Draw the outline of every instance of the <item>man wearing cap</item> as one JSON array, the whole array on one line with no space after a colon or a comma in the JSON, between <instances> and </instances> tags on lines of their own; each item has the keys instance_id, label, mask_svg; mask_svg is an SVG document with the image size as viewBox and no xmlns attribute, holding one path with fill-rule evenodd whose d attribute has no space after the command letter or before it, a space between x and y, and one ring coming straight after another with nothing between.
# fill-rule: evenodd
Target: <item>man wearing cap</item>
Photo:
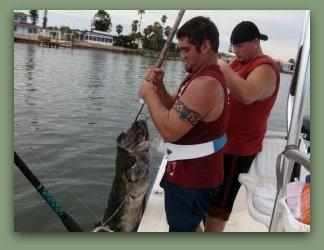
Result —
<instances>
[{"instance_id":1,"label":"man wearing cap","mask_svg":"<svg viewBox=\"0 0 324 250\"><path fill-rule=\"evenodd\" d=\"M260 44L260 40L268 40L267 36L260 33L258 28L253 22L247 21L243 21L236 26L232 32L230 40L233 47L236 58L227 65L225 62L219 62L230 92L229 97L229 117L227 130L228 142L225 148L224 161L224 180L218 195L212 202L209 208L205 223L205 231L218 232L222 232L231 213L234 202L240 186L238 179L239 174L248 172L251 165L255 157L262 149L262 142L266 133L267 123L270 113L276 99L279 87L280 76L280 72L274 60L268 56L263 54Z\"/></svg>"}]
</instances>

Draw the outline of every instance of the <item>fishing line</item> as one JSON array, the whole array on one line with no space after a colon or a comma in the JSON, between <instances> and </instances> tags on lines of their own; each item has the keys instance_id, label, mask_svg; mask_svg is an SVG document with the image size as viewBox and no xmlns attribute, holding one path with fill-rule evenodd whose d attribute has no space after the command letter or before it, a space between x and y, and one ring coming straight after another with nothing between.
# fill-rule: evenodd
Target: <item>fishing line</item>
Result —
<instances>
[{"instance_id":1,"label":"fishing line","mask_svg":"<svg viewBox=\"0 0 324 250\"><path fill-rule=\"evenodd\" d=\"M125 196L125 197L123 201L112 215L101 225L102 226L107 227L109 232L114 232L107 226L106 225L118 212L125 203L128 197L130 197L130 195L131 191L136 187L133 187ZM146 167L139 179L138 182L140 182L146 173L146 170L150 167ZM100 229L98 229L100 226L98 227L96 227L93 231L97 229L98 231Z\"/></svg>"},{"instance_id":2,"label":"fishing line","mask_svg":"<svg viewBox=\"0 0 324 250\"><path fill-rule=\"evenodd\" d=\"M63 184L63 186L68 192L73 197L80 203L81 203L84 208L90 213L95 220L98 220L98 218L92 209L85 203L75 194L73 192L67 185L68 184ZM43 166L46 166L46 163L44 162L35 155L34 151L31 151L32 154L35 160L38 161L39 164ZM51 173L52 176L55 176L55 171L50 168L44 168L47 170Z\"/></svg>"}]
</instances>

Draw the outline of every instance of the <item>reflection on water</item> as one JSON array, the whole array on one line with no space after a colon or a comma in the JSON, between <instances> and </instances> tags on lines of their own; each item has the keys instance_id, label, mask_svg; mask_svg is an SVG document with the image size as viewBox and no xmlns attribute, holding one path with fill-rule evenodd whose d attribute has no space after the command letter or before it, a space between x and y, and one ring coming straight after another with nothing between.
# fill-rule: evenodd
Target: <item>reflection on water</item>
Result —
<instances>
[{"instance_id":1,"label":"reflection on water","mask_svg":"<svg viewBox=\"0 0 324 250\"><path fill-rule=\"evenodd\" d=\"M27 93L25 97L25 103L29 105L35 105L32 95L33 95L33 92L37 91L37 89L34 82L33 81L33 77L35 65L36 64L34 56L35 52L35 46L30 44L27 47L25 59L25 71L24 69L26 81L25 83L26 87L26 91Z\"/></svg>"},{"instance_id":2,"label":"reflection on water","mask_svg":"<svg viewBox=\"0 0 324 250\"><path fill-rule=\"evenodd\" d=\"M35 46L31 44L27 46L26 61L25 67L26 65L26 72L25 70L26 76L26 78L30 81L34 80L33 79L33 76L35 64L36 63L34 57L35 50Z\"/></svg>"},{"instance_id":3,"label":"reflection on water","mask_svg":"<svg viewBox=\"0 0 324 250\"><path fill-rule=\"evenodd\" d=\"M137 95L137 88L143 79L146 71L156 61L143 57L97 51L72 49L52 49L15 43L14 48L14 142L16 150L40 179L58 199L63 206L81 225L86 230L90 230L94 222L102 218L114 176L114 168L116 152L116 138L123 131L129 128L135 117L140 105ZM15 231L66 231L59 221L23 176L15 168L14 191ZM277 103L270 117L269 128L275 130L284 130L286 98L291 75L282 75L282 82ZM182 61L165 61L163 67L165 71L165 83L168 89L175 90L186 74ZM149 127L153 139L159 137L150 120ZM153 152L155 167L160 163L161 155ZM157 171L157 166L150 171L152 181ZM148 110L144 110L142 118L146 118Z\"/></svg>"}]
</instances>

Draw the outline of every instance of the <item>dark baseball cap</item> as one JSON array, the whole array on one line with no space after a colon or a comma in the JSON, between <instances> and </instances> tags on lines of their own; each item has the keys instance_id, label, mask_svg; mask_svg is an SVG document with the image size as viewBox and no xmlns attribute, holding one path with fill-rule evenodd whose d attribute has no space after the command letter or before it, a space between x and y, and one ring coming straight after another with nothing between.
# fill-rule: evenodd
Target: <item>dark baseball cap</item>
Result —
<instances>
[{"instance_id":1,"label":"dark baseball cap","mask_svg":"<svg viewBox=\"0 0 324 250\"><path fill-rule=\"evenodd\" d=\"M245 42L250 41L256 38L260 39L261 40L268 40L268 36L260 33L258 28L257 27L253 22L249 21L243 21L237 25L236 26L233 30L230 39L230 41L233 45Z\"/></svg>"}]
</instances>

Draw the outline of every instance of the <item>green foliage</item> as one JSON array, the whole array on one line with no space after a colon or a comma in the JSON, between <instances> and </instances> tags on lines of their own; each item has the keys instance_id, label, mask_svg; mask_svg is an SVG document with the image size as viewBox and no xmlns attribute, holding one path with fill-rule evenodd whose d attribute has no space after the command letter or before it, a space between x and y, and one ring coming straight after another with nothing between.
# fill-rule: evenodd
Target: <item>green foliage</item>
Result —
<instances>
[{"instance_id":1,"label":"green foliage","mask_svg":"<svg viewBox=\"0 0 324 250\"><path fill-rule=\"evenodd\" d=\"M116 42L116 46L120 46L122 47L134 49L138 49L138 45L134 43L134 35L121 35L117 37Z\"/></svg>"},{"instance_id":2,"label":"green foliage","mask_svg":"<svg viewBox=\"0 0 324 250\"><path fill-rule=\"evenodd\" d=\"M50 36L53 38L58 38L58 34L59 28L56 26L52 27L54 26L48 26L47 29L49 31L53 31L51 32L50 32Z\"/></svg>"},{"instance_id":3,"label":"green foliage","mask_svg":"<svg viewBox=\"0 0 324 250\"><path fill-rule=\"evenodd\" d=\"M164 35L167 37L170 35L171 31L172 30L170 26L166 26L164 29Z\"/></svg>"},{"instance_id":4,"label":"green foliage","mask_svg":"<svg viewBox=\"0 0 324 250\"><path fill-rule=\"evenodd\" d=\"M119 25L116 26L116 32L118 35L119 36L123 31L123 26L119 24Z\"/></svg>"},{"instance_id":5,"label":"green foliage","mask_svg":"<svg viewBox=\"0 0 324 250\"><path fill-rule=\"evenodd\" d=\"M161 19L161 21L163 25L164 26L166 22L167 18L166 14L165 16L164 14Z\"/></svg>"},{"instance_id":6,"label":"green foliage","mask_svg":"<svg viewBox=\"0 0 324 250\"><path fill-rule=\"evenodd\" d=\"M56 31L60 29L56 26L49 26L48 25L47 30Z\"/></svg>"},{"instance_id":7,"label":"green foliage","mask_svg":"<svg viewBox=\"0 0 324 250\"><path fill-rule=\"evenodd\" d=\"M48 18L47 17L48 11L46 10L45 9L44 13L42 27L44 29L46 29L47 25Z\"/></svg>"},{"instance_id":8,"label":"green foliage","mask_svg":"<svg viewBox=\"0 0 324 250\"><path fill-rule=\"evenodd\" d=\"M131 25L132 29L132 33L136 33L138 28L138 25L139 21L138 20L134 20Z\"/></svg>"},{"instance_id":9,"label":"green foliage","mask_svg":"<svg viewBox=\"0 0 324 250\"><path fill-rule=\"evenodd\" d=\"M140 31L142 18L145 13L145 10L138 10L138 15L140 15L139 26L138 24L139 32L141 31L141 29Z\"/></svg>"},{"instance_id":10,"label":"green foliage","mask_svg":"<svg viewBox=\"0 0 324 250\"><path fill-rule=\"evenodd\" d=\"M139 32L135 33L130 34L130 35L133 39L134 40L136 38L142 38L142 34Z\"/></svg>"},{"instance_id":11,"label":"green foliage","mask_svg":"<svg viewBox=\"0 0 324 250\"><path fill-rule=\"evenodd\" d=\"M92 23L92 28L93 26L95 30L106 32L110 32L111 30L112 22L111 24L111 19L108 13L104 10L98 10L98 11L95 16Z\"/></svg>"},{"instance_id":12,"label":"green foliage","mask_svg":"<svg viewBox=\"0 0 324 250\"><path fill-rule=\"evenodd\" d=\"M138 49L138 44L134 43L130 43L128 48L134 49Z\"/></svg>"},{"instance_id":13,"label":"green foliage","mask_svg":"<svg viewBox=\"0 0 324 250\"><path fill-rule=\"evenodd\" d=\"M39 17L38 12L38 10L30 10L29 12L31 20L32 20L32 24L35 25L36 25L37 22Z\"/></svg>"},{"instance_id":14,"label":"green foliage","mask_svg":"<svg viewBox=\"0 0 324 250\"><path fill-rule=\"evenodd\" d=\"M165 36L168 37L171 31L171 27L166 25L165 29L159 22L154 22L153 24L149 25L143 29L143 35L138 31L137 27L139 27L138 20L134 20L131 25L132 27L132 32L129 36L119 35L116 41L116 45L119 46L136 49L138 48L138 44L134 42L136 38L142 38L143 48L144 49L156 51L161 51L166 41L163 37ZM169 51L175 56L179 54L179 52L177 49L176 44L172 42ZM164 14L161 20L164 25L167 18ZM139 16L141 11L138 11ZM119 34L117 31L117 25L116 28L116 32Z\"/></svg>"},{"instance_id":15,"label":"green foliage","mask_svg":"<svg viewBox=\"0 0 324 250\"><path fill-rule=\"evenodd\" d=\"M148 25L143 31L145 37L149 37L153 31L153 26L152 25Z\"/></svg>"},{"instance_id":16,"label":"green foliage","mask_svg":"<svg viewBox=\"0 0 324 250\"><path fill-rule=\"evenodd\" d=\"M287 61L290 63L294 65L295 65L295 60L292 58L291 58Z\"/></svg>"},{"instance_id":17,"label":"green foliage","mask_svg":"<svg viewBox=\"0 0 324 250\"><path fill-rule=\"evenodd\" d=\"M72 31L70 27L68 26L61 26L59 29L61 33L71 33Z\"/></svg>"},{"instance_id":18,"label":"green foliage","mask_svg":"<svg viewBox=\"0 0 324 250\"><path fill-rule=\"evenodd\" d=\"M165 42L163 38L163 28L159 22L156 22L152 25L150 25L146 27L143 31L144 35L143 40L143 47L144 49L160 51L163 47Z\"/></svg>"}]
</instances>

